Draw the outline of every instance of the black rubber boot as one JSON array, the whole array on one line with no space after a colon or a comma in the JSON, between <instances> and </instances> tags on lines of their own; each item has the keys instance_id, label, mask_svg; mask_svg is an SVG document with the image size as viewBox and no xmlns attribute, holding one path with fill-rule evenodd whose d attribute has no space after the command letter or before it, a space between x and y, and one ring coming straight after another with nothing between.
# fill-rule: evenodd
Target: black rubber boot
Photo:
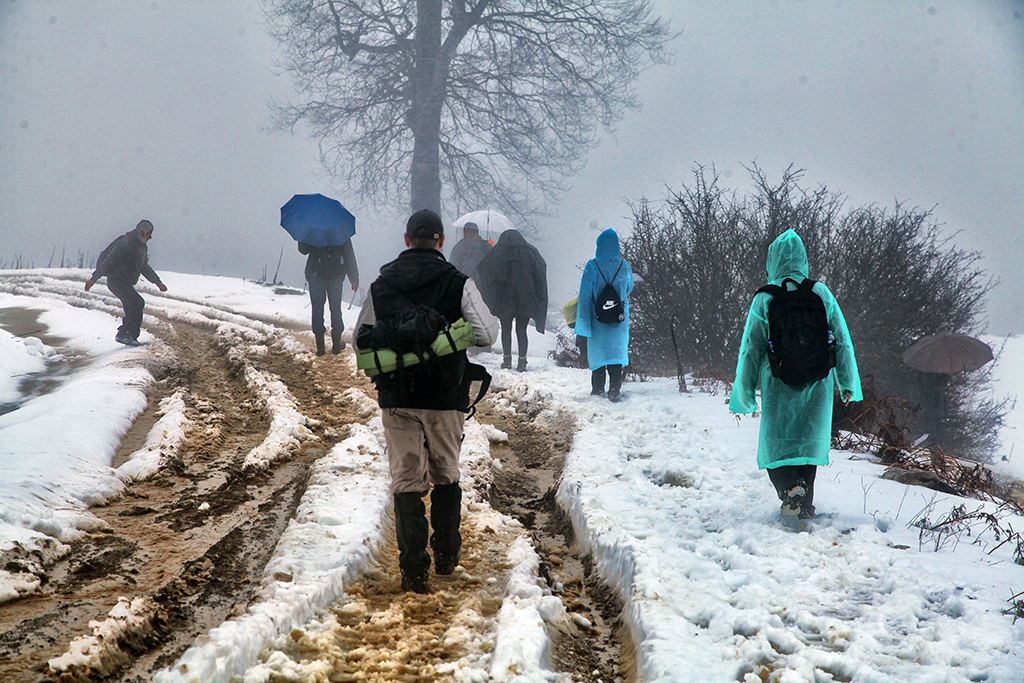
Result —
<instances>
[{"instance_id":1,"label":"black rubber boot","mask_svg":"<svg viewBox=\"0 0 1024 683\"><path fill-rule=\"evenodd\" d=\"M325 340L324 333L314 333L315 337L316 351L316 356L323 356L325 353Z\"/></svg>"},{"instance_id":2,"label":"black rubber boot","mask_svg":"<svg viewBox=\"0 0 1024 683\"><path fill-rule=\"evenodd\" d=\"M426 550L428 539L429 529L425 513L425 507L422 497L425 493L413 492L394 494L394 504L397 542L399 549L399 561L402 578L402 589L418 593L428 593L427 582L431 560Z\"/></svg>"},{"instance_id":3,"label":"black rubber boot","mask_svg":"<svg viewBox=\"0 0 1024 683\"><path fill-rule=\"evenodd\" d=\"M605 388L605 384L606 372L604 367L592 371L592 388L591 395L600 396L604 394Z\"/></svg>"},{"instance_id":4,"label":"black rubber boot","mask_svg":"<svg viewBox=\"0 0 1024 683\"><path fill-rule=\"evenodd\" d=\"M346 344L341 337L343 330L334 331L333 327L331 331L332 341L332 354L339 354L346 348Z\"/></svg>"},{"instance_id":5,"label":"black rubber boot","mask_svg":"<svg viewBox=\"0 0 1024 683\"><path fill-rule=\"evenodd\" d=\"M449 485L435 486L431 492L431 510L430 519L433 532L429 539L434 556L435 572L440 575L452 574L461 557L461 537L460 533L461 513L461 490L459 481Z\"/></svg>"},{"instance_id":6,"label":"black rubber boot","mask_svg":"<svg viewBox=\"0 0 1024 683\"><path fill-rule=\"evenodd\" d=\"M609 384L608 397L611 402L620 402L620 393L622 381L622 365L607 365Z\"/></svg>"}]
</instances>

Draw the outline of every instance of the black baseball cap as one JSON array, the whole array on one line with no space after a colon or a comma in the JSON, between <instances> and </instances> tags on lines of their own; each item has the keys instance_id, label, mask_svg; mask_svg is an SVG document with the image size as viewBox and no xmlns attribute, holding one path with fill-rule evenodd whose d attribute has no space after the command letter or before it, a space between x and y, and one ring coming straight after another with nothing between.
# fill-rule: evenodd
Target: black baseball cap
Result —
<instances>
[{"instance_id":1,"label":"black baseball cap","mask_svg":"<svg viewBox=\"0 0 1024 683\"><path fill-rule=\"evenodd\" d=\"M406 233L409 237L417 239L426 239L439 240L444 233L444 227L441 218L431 210L423 209L413 214L408 220L407 224Z\"/></svg>"}]
</instances>

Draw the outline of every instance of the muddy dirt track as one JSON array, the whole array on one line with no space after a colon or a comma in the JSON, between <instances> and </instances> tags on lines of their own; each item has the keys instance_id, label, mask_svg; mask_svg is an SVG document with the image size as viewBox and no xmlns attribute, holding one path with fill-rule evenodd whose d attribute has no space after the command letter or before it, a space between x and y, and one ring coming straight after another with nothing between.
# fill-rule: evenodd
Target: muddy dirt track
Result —
<instances>
[{"instance_id":1,"label":"muddy dirt track","mask_svg":"<svg viewBox=\"0 0 1024 683\"><path fill-rule=\"evenodd\" d=\"M350 352L321 358L274 344L244 360L284 383L317 436L262 472L243 467L246 455L267 436L267 411L242 378L240 362L213 325L190 325L177 320L147 326L160 339L145 362L157 381L150 389L149 407L125 436L117 456L120 462L139 447L155 422L158 401L179 391L184 396L190 425L184 443L151 479L131 484L117 500L91 511L109 526L72 546L72 551L47 571L42 594L0 605L0 679L5 683L33 683L58 679L47 663L65 653L74 638L92 633L88 622L103 619L121 599L143 599L148 623L94 670L63 675L66 681L150 681L154 672L174 663L199 634L242 612L253 597L264 568L303 493L312 463L348 435L350 427L367 417L340 396L353 385L374 397L372 385L352 372ZM587 559L574 553L571 527L554 504L554 491L572 435L571 419L544 424L528 413L497 413L486 400L477 419L492 423L510 437L496 455L505 465L484 497L496 509L518 519L529 532L542 561L542 574L570 612L582 615L593 627L559 635L555 643L555 669L571 674L573 681L627 681L630 667L619 648L619 606L595 576ZM463 522L465 576L478 579L459 581L435 576L430 596L401 593L394 554L350 588L350 606L332 610L345 637L335 638L327 656L301 634L292 634L304 657L329 656L333 680L446 680L430 673L457 654L436 646L450 616L468 609L489 617L500 607L502 582L483 579L500 571L508 540L477 531L470 512ZM403 642L395 642L394 629L380 629L390 611L401 612ZM404 653L401 671L390 664L397 649ZM18 557L5 557L8 570L18 567Z\"/></svg>"}]
</instances>

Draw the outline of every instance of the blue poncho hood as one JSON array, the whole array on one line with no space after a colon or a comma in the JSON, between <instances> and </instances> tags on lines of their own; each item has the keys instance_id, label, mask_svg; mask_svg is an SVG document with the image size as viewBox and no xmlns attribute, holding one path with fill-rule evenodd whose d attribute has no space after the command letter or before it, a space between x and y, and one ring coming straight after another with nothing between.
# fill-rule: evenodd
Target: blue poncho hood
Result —
<instances>
[{"instance_id":1,"label":"blue poncho hood","mask_svg":"<svg viewBox=\"0 0 1024 683\"><path fill-rule=\"evenodd\" d=\"M620 253L620 249L619 240L617 234L614 230L609 228L602 232L598 237L596 243L596 258L607 258L614 259L619 257Z\"/></svg>"}]
</instances>

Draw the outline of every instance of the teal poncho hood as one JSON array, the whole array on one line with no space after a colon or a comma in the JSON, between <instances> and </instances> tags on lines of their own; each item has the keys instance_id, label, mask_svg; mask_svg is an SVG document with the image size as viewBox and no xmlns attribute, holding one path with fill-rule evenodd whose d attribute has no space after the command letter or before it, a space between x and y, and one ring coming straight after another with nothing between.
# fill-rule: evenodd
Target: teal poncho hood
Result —
<instances>
[{"instance_id":1,"label":"teal poncho hood","mask_svg":"<svg viewBox=\"0 0 1024 683\"><path fill-rule=\"evenodd\" d=\"M774 282L787 278L791 278L799 282L809 276L809 265L806 251L803 241L793 229L788 229L773 241L769 247L766 268L768 281Z\"/></svg>"}]
</instances>

